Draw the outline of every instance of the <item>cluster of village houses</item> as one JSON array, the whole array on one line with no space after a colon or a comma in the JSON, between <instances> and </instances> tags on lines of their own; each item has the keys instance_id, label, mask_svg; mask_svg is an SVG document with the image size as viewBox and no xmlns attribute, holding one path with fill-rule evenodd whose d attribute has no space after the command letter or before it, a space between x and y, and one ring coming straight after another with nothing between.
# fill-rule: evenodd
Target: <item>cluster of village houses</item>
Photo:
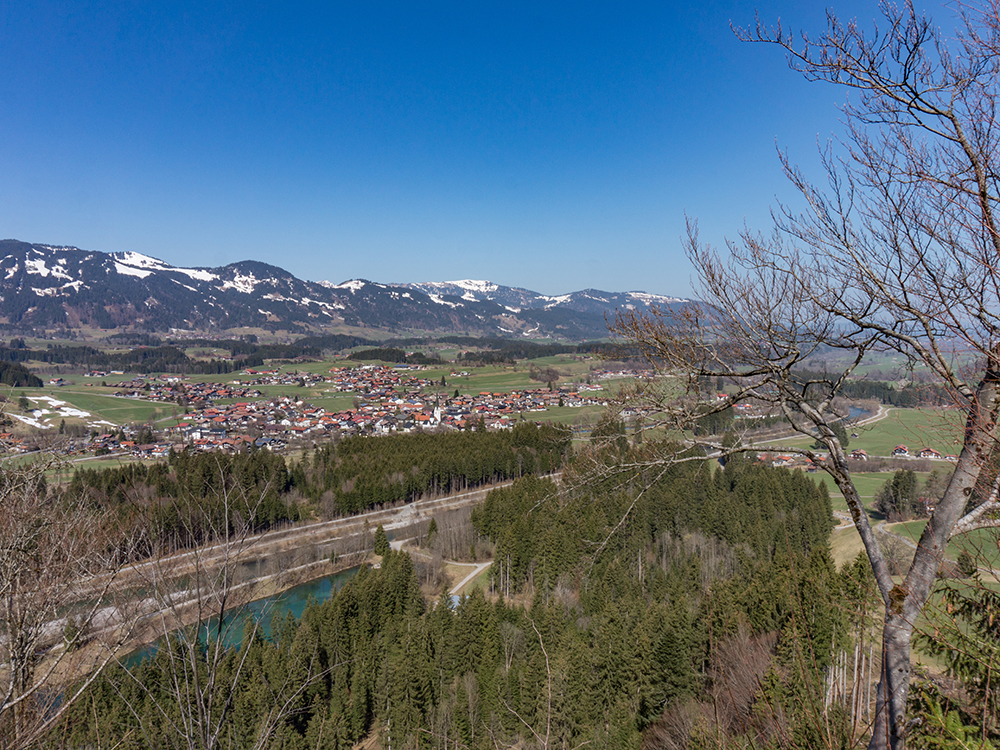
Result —
<instances>
[{"instance_id":1,"label":"cluster of village houses","mask_svg":"<svg viewBox=\"0 0 1000 750\"><path fill-rule=\"evenodd\" d=\"M137 379L117 385L117 396L180 403L187 411L182 422L167 430L169 441L138 445L131 441L119 442L117 449L148 457L164 455L179 443L201 451L235 451L249 445L279 451L295 440L320 441L329 436L360 434L380 435L424 429L455 430L484 427L491 430L508 429L531 413L542 412L553 406L603 405L602 387L582 383L551 388L524 389L504 393L484 391L476 395L458 395L442 390L442 383L414 376L409 368L367 365L350 368L334 368L326 375L308 373L282 374L275 371L248 370L249 381L227 384L187 383L180 377L166 376L153 380ZM257 387L267 385L325 386L329 392L355 394L355 408L331 412L289 395L265 400ZM114 435L105 435L101 447L112 451ZM456 381L468 373L452 372L449 377Z\"/></svg>"},{"instance_id":2,"label":"cluster of village houses","mask_svg":"<svg viewBox=\"0 0 1000 750\"><path fill-rule=\"evenodd\" d=\"M255 388L240 384L196 383L186 383L178 376L166 376L161 378L148 381L143 378L116 384L115 396L178 404L182 406L197 408L225 399L261 398L263 394Z\"/></svg>"},{"instance_id":3,"label":"cluster of village houses","mask_svg":"<svg viewBox=\"0 0 1000 750\"><path fill-rule=\"evenodd\" d=\"M236 451L251 446L279 451L292 442L319 442L328 437L358 434L380 435L418 430L509 429L517 422L555 406L575 407L605 404L601 386L586 383L500 392L483 391L475 395L460 395L444 383L417 376L418 366L363 365L354 367L335 367L325 374L249 369L242 373L250 378L226 384L191 382L180 376L139 377L115 384L116 396L177 404L185 408L184 420L164 431L163 441L138 443L136 435L120 430L94 436L83 444L72 441L71 450L104 453L128 452L141 457L164 457L172 448L187 447L202 451ZM259 387L273 385L323 387L329 392L354 394L354 408L331 412L291 396L266 399ZM757 458L772 465L816 469L806 458L762 452ZM901 444L892 451L892 457L913 457L953 461L957 458L926 447L913 453ZM625 369L592 372L590 380L650 377L654 374ZM26 450L17 434L0 433L0 446L7 451ZM740 417L757 416L757 410L749 404L736 404ZM868 460L868 454L860 448L849 453L853 460ZM444 380L459 381L469 373L453 372ZM107 372L90 372L89 377L107 377Z\"/></svg>"},{"instance_id":4,"label":"cluster of village houses","mask_svg":"<svg viewBox=\"0 0 1000 750\"><path fill-rule=\"evenodd\" d=\"M808 470L816 468L814 462L803 456L795 455L774 454L760 451L757 455L758 460L779 467L801 468ZM957 455L943 455L937 450L927 447L912 453L906 445L896 445L890 456L896 458L913 458L937 460L943 460L951 462L957 462ZM848 456L851 459L861 461L869 461L869 455L864 449L853 449Z\"/></svg>"}]
</instances>

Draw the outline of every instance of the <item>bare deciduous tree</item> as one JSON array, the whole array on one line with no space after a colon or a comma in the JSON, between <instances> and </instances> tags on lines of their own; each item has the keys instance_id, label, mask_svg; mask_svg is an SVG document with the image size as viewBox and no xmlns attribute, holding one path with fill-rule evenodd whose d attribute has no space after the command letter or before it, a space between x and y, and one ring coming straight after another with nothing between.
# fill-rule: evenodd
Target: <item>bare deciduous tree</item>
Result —
<instances>
[{"instance_id":1,"label":"bare deciduous tree","mask_svg":"<svg viewBox=\"0 0 1000 750\"><path fill-rule=\"evenodd\" d=\"M114 658L128 636L133 621L126 606L118 606L112 594L119 589L120 577L130 552L123 536L117 537L112 517L71 499L58 496L47 489L44 474L55 462L42 460L37 462L0 468L0 744L8 748L32 747L63 715L84 690Z\"/></svg>"},{"instance_id":2,"label":"bare deciduous tree","mask_svg":"<svg viewBox=\"0 0 1000 750\"><path fill-rule=\"evenodd\" d=\"M257 569L256 536L249 520L258 516L265 492L244 492L237 481L223 486L217 497L189 498L186 507L188 531L204 530L213 541L208 545L175 555L155 550L149 561L138 567L154 600L156 631L167 634L159 643L164 652L166 690L157 685L141 685L131 671L126 671L146 696L140 704L120 692L141 731L180 750L212 750L223 747L263 748L269 746L282 723L301 709L307 690L322 676L317 645L298 641L291 647L299 652L277 679L259 676L248 644L263 635L261 613L251 613L248 604L267 593L246 569ZM254 677L261 682L256 688L267 693L266 709L238 733L233 727L240 693ZM281 585L280 574L270 578L270 588ZM160 734L146 726L157 726L166 731Z\"/></svg>"},{"instance_id":3,"label":"bare deciduous tree","mask_svg":"<svg viewBox=\"0 0 1000 750\"><path fill-rule=\"evenodd\" d=\"M818 188L782 154L784 171L806 204L801 213L781 205L770 236L746 231L722 253L700 243L694 223L689 224L687 249L698 275L702 303L680 316L621 314L614 331L643 351L664 377L630 392L630 401L658 423L686 429L705 416L749 399L784 414L796 429L825 445L829 458L808 449L780 448L812 458L831 475L846 499L873 570L884 605L881 672L870 748L901 748L905 741L907 693L910 681L910 643L916 618L926 603L950 538L974 528L1000 525L1000 507L996 495L1000 453L1000 232L996 215L1000 198L1000 145L996 120L1000 75L1000 2L989 0L983 8L960 7L957 34L947 36L911 6L883 6L884 25L870 33L830 15L826 32L818 38L798 37L780 26L737 32L742 39L779 45L787 53L790 66L808 78L850 88L844 140L820 150L828 186ZM845 453L833 427L839 418L832 403L867 354L892 351L927 369L967 414L956 468L922 535L902 582L894 582L881 539L875 534L853 482ZM804 375L809 357L822 347L838 350L846 364L820 379ZM724 400L704 387L710 377L736 386ZM686 460L680 449L671 456L649 456L643 468L656 461ZM703 442L719 451L739 450L739 445Z\"/></svg>"}]
</instances>

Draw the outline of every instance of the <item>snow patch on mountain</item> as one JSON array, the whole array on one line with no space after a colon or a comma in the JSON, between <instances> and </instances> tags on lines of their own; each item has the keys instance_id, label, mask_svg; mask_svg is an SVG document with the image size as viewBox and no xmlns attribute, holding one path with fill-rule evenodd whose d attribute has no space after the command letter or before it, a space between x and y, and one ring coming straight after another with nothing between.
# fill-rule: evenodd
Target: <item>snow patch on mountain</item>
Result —
<instances>
[{"instance_id":1,"label":"snow patch on mountain","mask_svg":"<svg viewBox=\"0 0 1000 750\"><path fill-rule=\"evenodd\" d=\"M318 300L307 297L302 297L300 303L306 306L314 304L325 310L330 309L344 309L344 305L339 305L331 304L321 300Z\"/></svg>"},{"instance_id":2,"label":"snow patch on mountain","mask_svg":"<svg viewBox=\"0 0 1000 750\"><path fill-rule=\"evenodd\" d=\"M51 269L47 267L44 258L37 259L25 259L26 272L33 275L39 275L46 278L50 273L55 277L60 277L70 279L71 277L61 268L56 266Z\"/></svg>"},{"instance_id":3,"label":"snow patch on mountain","mask_svg":"<svg viewBox=\"0 0 1000 750\"><path fill-rule=\"evenodd\" d=\"M483 280L456 280L452 281L435 282L431 281L408 284L404 285L416 289L428 294L435 293L455 296L459 296L463 299L473 302L480 301L484 299L492 300L492 294L502 289L497 284Z\"/></svg>"},{"instance_id":4,"label":"snow patch on mountain","mask_svg":"<svg viewBox=\"0 0 1000 750\"><path fill-rule=\"evenodd\" d=\"M120 263L121 262L114 261L114 267L119 274L141 278L145 278L152 275L153 271L145 270Z\"/></svg>"},{"instance_id":5,"label":"snow patch on mountain","mask_svg":"<svg viewBox=\"0 0 1000 750\"><path fill-rule=\"evenodd\" d=\"M428 294L429 298L434 302L442 305L446 305L452 308L456 308L463 306L459 303L454 303L443 299L439 296L435 294Z\"/></svg>"},{"instance_id":6,"label":"snow patch on mountain","mask_svg":"<svg viewBox=\"0 0 1000 750\"><path fill-rule=\"evenodd\" d=\"M248 294L253 292L258 283L262 283L252 274L242 275L236 274L232 280L223 280L220 290L231 289Z\"/></svg>"},{"instance_id":7,"label":"snow patch on mountain","mask_svg":"<svg viewBox=\"0 0 1000 750\"><path fill-rule=\"evenodd\" d=\"M218 279L218 276L207 271L198 269L188 269L182 268L170 267L166 270L184 274L196 280L205 281L213 281Z\"/></svg>"},{"instance_id":8,"label":"snow patch on mountain","mask_svg":"<svg viewBox=\"0 0 1000 750\"><path fill-rule=\"evenodd\" d=\"M499 286L492 282L484 280L459 280L444 282L444 283L456 286L474 292L486 293L498 291Z\"/></svg>"},{"instance_id":9,"label":"snow patch on mountain","mask_svg":"<svg viewBox=\"0 0 1000 750\"><path fill-rule=\"evenodd\" d=\"M142 278L146 278L153 273L158 271L179 273L187 276L195 280L208 282L218 280L218 276L205 270L174 267L158 259L135 252L129 252L112 253L111 256L116 270L121 274Z\"/></svg>"},{"instance_id":10,"label":"snow patch on mountain","mask_svg":"<svg viewBox=\"0 0 1000 750\"><path fill-rule=\"evenodd\" d=\"M187 285L176 279L170 279L170 280L186 289L196 293L199 291L195 288Z\"/></svg>"},{"instance_id":11,"label":"snow patch on mountain","mask_svg":"<svg viewBox=\"0 0 1000 750\"><path fill-rule=\"evenodd\" d=\"M658 295L642 292L627 292L628 296L649 305L655 305L672 304L684 302L685 300L681 298Z\"/></svg>"},{"instance_id":12,"label":"snow patch on mountain","mask_svg":"<svg viewBox=\"0 0 1000 750\"><path fill-rule=\"evenodd\" d=\"M44 297L52 297L59 296L64 293L68 288L74 291L78 291L84 282L77 280L58 286L43 288L30 287L37 296Z\"/></svg>"},{"instance_id":13,"label":"snow patch on mountain","mask_svg":"<svg viewBox=\"0 0 1000 750\"><path fill-rule=\"evenodd\" d=\"M32 427L40 429L52 429L53 426L49 424L44 424L37 420L32 418L16 414L11 414L12 417Z\"/></svg>"},{"instance_id":14,"label":"snow patch on mountain","mask_svg":"<svg viewBox=\"0 0 1000 750\"><path fill-rule=\"evenodd\" d=\"M541 298L548 303L543 308L548 309L567 302L571 299L572 295L567 294L554 297L541 296Z\"/></svg>"},{"instance_id":15,"label":"snow patch on mountain","mask_svg":"<svg viewBox=\"0 0 1000 750\"><path fill-rule=\"evenodd\" d=\"M350 280L339 284L333 284L330 282L319 282L323 285L333 289L342 289L349 290L353 293L355 293L366 286L366 282L362 280Z\"/></svg>"},{"instance_id":16,"label":"snow patch on mountain","mask_svg":"<svg viewBox=\"0 0 1000 750\"><path fill-rule=\"evenodd\" d=\"M128 251L129 252L113 253L112 256L115 260L123 264L137 268L157 270L172 270L171 266L155 258L134 252Z\"/></svg>"}]
</instances>

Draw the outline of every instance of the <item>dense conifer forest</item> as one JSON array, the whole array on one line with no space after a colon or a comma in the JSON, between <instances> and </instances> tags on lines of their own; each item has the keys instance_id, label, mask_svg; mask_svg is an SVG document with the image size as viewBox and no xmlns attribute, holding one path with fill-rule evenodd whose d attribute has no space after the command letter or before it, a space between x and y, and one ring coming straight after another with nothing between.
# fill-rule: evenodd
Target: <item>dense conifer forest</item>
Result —
<instances>
[{"instance_id":1,"label":"dense conifer forest","mask_svg":"<svg viewBox=\"0 0 1000 750\"><path fill-rule=\"evenodd\" d=\"M0 361L0 383L14 387L42 387L42 380L20 363Z\"/></svg>"},{"instance_id":2,"label":"dense conifer forest","mask_svg":"<svg viewBox=\"0 0 1000 750\"><path fill-rule=\"evenodd\" d=\"M824 673L849 632L850 601L860 595L852 574L836 573L826 545L833 523L827 491L803 474L736 459L721 468L703 462L677 465L656 479L558 484L537 474L551 468L540 459L511 486L493 491L471 517L477 533L496 547L495 564L487 587L455 601L443 593L431 602L423 597L413 562L406 552L387 552L378 570L363 570L332 599L310 606L300 621L287 620L270 639L255 634L217 664L205 650L202 679L235 680L231 696L211 708L223 720L216 747L238 747L347 748L372 733L392 748L601 747L711 747L720 733L768 747L837 745L847 727L821 711ZM95 745L112 736L129 749L186 746L177 735L184 697L176 685L194 680L192 673L178 677L173 645L126 676L117 668L104 674L59 730L57 740L71 746ZM329 467L340 471L355 456L385 443L372 439L318 453L309 466L296 469L330 484ZM763 690L731 681L748 668ZM179 462L173 469L186 482L197 481ZM413 440L414 452L425 450L424 440ZM718 694L730 695L720 714Z\"/></svg>"},{"instance_id":3,"label":"dense conifer forest","mask_svg":"<svg viewBox=\"0 0 1000 750\"><path fill-rule=\"evenodd\" d=\"M239 339L216 339L196 338L167 341L149 333L122 333L108 337L107 344L131 347L126 351L110 351L87 345L48 344L45 348L29 348L22 338L12 338L7 346L0 343L0 363L22 363L31 361L74 368L106 370L117 369L132 373L160 372L211 375L233 373L249 367L261 367L266 362L307 358L317 359L329 353L362 346L367 347L350 355L353 360L373 360L421 365L440 365L444 362L438 357L417 351L408 353L405 349L437 347L444 343L473 348L462 354L461 361L478 364L514 363L522 360L564 354L582 354L609 353L615 348L605 343L555 345L495 338L455 337L394 339L382 342L376 340L341 334L301 337L288 344L261 344L252 335ZM204 360L188 357L184 350L193 346L229 351L229 358ZM10 385L34 385L33 382L4 383Z\"/></svg>"},{"instance_id":4,"label":"dense conifer forest","mask_svg":"<svg viewBox=\"0 0 1000 750\"><path fill-rule=\"evenodd\" d=\"M68 498L85 498L99 508L114 508L127 527L140 529L145 542L136 548L145 553L154 548L178 549L202 544L228 535L237 524L256 533L314 515L325 519L354 513L393 503L411 501L423 495L446 494L533 474L546 474L559 468L569 447L569 432L558 427L524 422L509 431L488 432L484 430L441 434L400 434L376 438L357 436L324 445L299 461L288 462L279 455L261 449L233 454L215 453L171 452L167 463L134 463L106 469L77 468L63 495ZM240 498L238 518L232 499Z\"/></svg>"},{"instance_id":5,"label":"dense conifer forest","mask_svg":"<svg viewBox=\"0 0 1000 750\"><path fill-rule=\"evenodd\" d=\"M119 352L102 350L91 346L51 345L44 349L0 346L0 361L18 363L33 361L78 368L106 370L117 369L132 373L158 372L200 374L225 374L263 365L266 359L287 359L303 356L319 357L320 349L293 345L260 345L239 341L226 341L218 342L197 340L177 345L161 344L149 347L141 347ZM228 348L232 353L230 360L214 359L205 361L190 358L183 351L183 345L205 345Z\"/></svg>"},{"instance_id":6,"label":"dense conifer forest","mask_svg":"<svg viewBox=\"0 0 1000 750\"><path fill-rule=\"evenodd\" d=\"M420 433L398 435L375 439L354 436L316 450L310 467L299 467L314 498L318 492L332 493L339 513L356 512L382 504L412 500L426 493L448 494L530 474L546 474L559 468L569 448L570 432L560 426L523 422L508 431L465 431L440 434Z\"/></svg>"}]
</instances>

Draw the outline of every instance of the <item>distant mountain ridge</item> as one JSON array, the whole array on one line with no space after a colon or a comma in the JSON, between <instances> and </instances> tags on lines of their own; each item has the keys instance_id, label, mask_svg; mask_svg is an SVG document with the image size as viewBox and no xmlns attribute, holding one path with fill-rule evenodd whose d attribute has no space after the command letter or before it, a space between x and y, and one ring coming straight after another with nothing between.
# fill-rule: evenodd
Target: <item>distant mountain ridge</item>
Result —
<instances>
[{"instance_id":1,"label":"distant mountain ridge","mask_svg":"<svg viewBox=\"0 0 1000 750\"><path fill-rule=\"evenodd\" d=\"M465 301L489 301L496 302L517 313L523 309L546 310L560 307L578 312L600 313L617 308L628 309L644 309L653 305L664 307L689 301L684 299L640 292L615 293L592 289L556 296L547 296L522 288L501 286L488 281L463 280L459 281L408 283L403 286L432 295L457 297Z\"/></svg>"},{"instance_id":2,"label":"distant mountain ridge","mask_svg":"<svg viewBox=\"0 0 1000 750\"><path fill-rule=\"evenodd\" d=\"M606 319L617 309L646 309L654 305L670 311L691 301L639 292L617 293L589 290L553 297L485 281L464 281L387 284L358 279L340 283L301 280L281 268L251 259L216 268L179 268L152 257L132 252L110 253L87 251L71 246L51 246L4 239L0 243L0 330L21 333L88 327L163 332L173 329L205 331L246 327L307 333L350 326L398 332L417 330L433 332L582 339L606 336Z\"/></svg>"}]
</instances>

